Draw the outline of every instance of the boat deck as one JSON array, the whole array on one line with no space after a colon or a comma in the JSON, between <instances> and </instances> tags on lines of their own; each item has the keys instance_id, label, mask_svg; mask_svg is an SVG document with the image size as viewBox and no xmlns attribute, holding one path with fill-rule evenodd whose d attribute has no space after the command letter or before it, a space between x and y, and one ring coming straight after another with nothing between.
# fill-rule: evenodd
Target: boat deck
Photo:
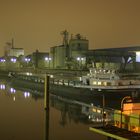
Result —
<instances>
[{"instance_id":1,"label":"boat deck","mask_svg":"<svg viewBox=\"0 0 140 140\"><path fill-rule=\"evenodd\" d=\"M121 86L103 86L93 85L95 86L87 85L76 85L73 87L82 88L86 88L93 89L97 89L110 90L127 90L128 89L129 90L140 89L140 85L135 85Z\"/></svg>"},{"instance_id":2,"label":"boat deck","mask_svg":"<svg viewBox=\"0 0 140 140\"><path fill-rule=\"evenodd\" d=\"M139 133L135 133L130 131L127 131L127 130L115 127L115 126L108 125L106 126L100 126L90 127L89 130L105 136L115 139L120 140L138 140L140 139L140 135Z\"/></svg>"}]
</instances>

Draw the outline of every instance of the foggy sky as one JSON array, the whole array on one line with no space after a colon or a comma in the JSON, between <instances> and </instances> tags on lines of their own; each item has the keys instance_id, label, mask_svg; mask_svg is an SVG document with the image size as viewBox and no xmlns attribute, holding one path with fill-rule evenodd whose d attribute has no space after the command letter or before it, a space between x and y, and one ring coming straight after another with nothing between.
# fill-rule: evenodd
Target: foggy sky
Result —
<instances>
[{"instance_id":1,"label":"foggy sky","mask_svg":"<svg viewBox=\"0 0 140 140\"><path fill-rule=\"evenodd\" d=\"M49 48L56 45L62 44L62 37L60 34L60 32L66 29L72 34L79 33L85 37L89 40L89 45L90 49L106 48L115 47L140 46L140 0L0 0L0 56L4 55L3 54L3 49L5 45L5 42L11 41L13 37L15 41L15 47L24 48L26 55L33 52L37 49L40 51L49 51Z\"/></svg>"}]
</instances>

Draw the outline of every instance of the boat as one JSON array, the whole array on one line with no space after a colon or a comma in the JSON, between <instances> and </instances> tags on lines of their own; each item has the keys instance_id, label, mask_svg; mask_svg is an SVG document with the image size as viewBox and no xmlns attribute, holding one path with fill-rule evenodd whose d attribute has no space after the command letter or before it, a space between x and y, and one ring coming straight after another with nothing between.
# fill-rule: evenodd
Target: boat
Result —
<instances>
[{"instance_id":1,"label":"boat","mask_svg":"<svg viewBox=\"0 0 140 140\"><path fill-rule=\"evenodd\" d=\"M108 91L138 91L140 88L140 78L139 74L124 74L120 73L116 70L112 69L94 68L91 68L86 76L82 76L81 79L81 83L80 85L76 85L76 87L84 88L88 88L92 90L96 90L101 91L101 90Z\"/></svg>"},{"instance_id":2,"label":"boat","mask_svg":"<svg viewBox=\"0 0 140 140\"><path fill-rule=\"evenodd\" d=\"M72 96L76 98L77 99L81 98L84 100L86 97L90 100L96 96L102 97L104 95L107 99L109 96L109 100L111 98L116 100L117 97L119 99L127 95L134 97L139 97L140 82L140 78L139 77L135 75L131 75L129 80L127 79L128 75L126 76L118 74L115 70L108 70L98 69L98 71L94 69L90 69L90 73L85 76L80 77L82 78L59 76L53 75L49 75L49 79L50 84L49 88L50 92L54 93L55 94L70 98ZM46 74L42 74L24 73L18 73L14 74L10 79L8 84L20 87L21 86L25 88L29 88L33 90L37 88L38 89L43 92L44 92L44 87ZM112 94L112 92L114 93L116 90L116 94ZM119 91L120 93L117 92Z\"/></svg>"}]
</instances>

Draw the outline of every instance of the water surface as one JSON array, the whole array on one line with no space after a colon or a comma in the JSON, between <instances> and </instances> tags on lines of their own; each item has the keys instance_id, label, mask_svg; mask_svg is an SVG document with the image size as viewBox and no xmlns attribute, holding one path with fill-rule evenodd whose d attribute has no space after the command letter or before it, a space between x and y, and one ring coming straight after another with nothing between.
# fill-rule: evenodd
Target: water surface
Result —
<instances>
[{"instance_id":1,"label":"water surface","mask_svg":"<svg viewBox=\"0 0 140 140\"><path fill-rule=\"evenodd\" d=\"M77 105L71 102L63 100L61 100L57 97L51 96L50 107L50 111L48 112L47 113L44 109L44 101L43 97L38 97L35 93L33 94L26 90L17 90L12 87L8 86L6 82L2 81L0 83L0 139L3 140L63 140L95 140L106 140L106 137L97 134L90 131L89 132L89 127L92 126L92 122L88 120L88 116L87 114L82 112L82 105Z\"/></svg>"}]
</instances>

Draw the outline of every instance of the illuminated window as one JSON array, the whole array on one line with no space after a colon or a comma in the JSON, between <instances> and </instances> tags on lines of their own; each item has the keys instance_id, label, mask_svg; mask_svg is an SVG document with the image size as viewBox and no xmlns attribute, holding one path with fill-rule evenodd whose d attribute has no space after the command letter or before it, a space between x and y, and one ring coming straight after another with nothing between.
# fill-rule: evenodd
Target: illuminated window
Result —
<instances>
[{"instance_id":1,"label":"illuminated window","mask_svg":"<svg viewBox=\"0 0 140 140\"><path fill-rule=\"evenodd\" d=\"M97 82L95 81L93 81L93 85L97 85Z\"/></svg>"},{"instance_id":2,"label":"illuminated window","mask_svg":"<svg viewBox=\"0 0 140 140\"><path fill-rule=\"evenodd\" d=\"M99 82L98 81L98 85L101 85L103 83Z\"/></svg>"},{"instance_id":3,"label":"illuminated window","mask_svg":"<svg viewBox=\"0 0 140 140\"><path fill-rule=\"evenodd\" d=\"M94 112L96 112L96 109L94 108L91 110Z\"/></svg>"},{"instance_id":4,"label":"illuminated window","mask_svg":"<svg viewBox=\"0 0 140 140\"><path fill-rule=\"evenodd\" d=\"M107 82L102 83L105 85L103 86L107 86Z\"/></svg>"},{"instance_id":5,"label":"illuminated window","mask_svg":"<svg viewBox=\"0 0 140 140\"><path fill-rule=\"evenodd\" d=\"M97 113L101 113L101 109L100 111L98 108Z\"/></svg>"},{"instance_id":6,"label":"illuminated window","mask_svg":"<svg viewBox=\"0 0 140 140\"><path fill-rule=\"evenodd\" d=\"M136 52L136 62L140 62L140 52Z\"/></svg>"}]
</instances>

